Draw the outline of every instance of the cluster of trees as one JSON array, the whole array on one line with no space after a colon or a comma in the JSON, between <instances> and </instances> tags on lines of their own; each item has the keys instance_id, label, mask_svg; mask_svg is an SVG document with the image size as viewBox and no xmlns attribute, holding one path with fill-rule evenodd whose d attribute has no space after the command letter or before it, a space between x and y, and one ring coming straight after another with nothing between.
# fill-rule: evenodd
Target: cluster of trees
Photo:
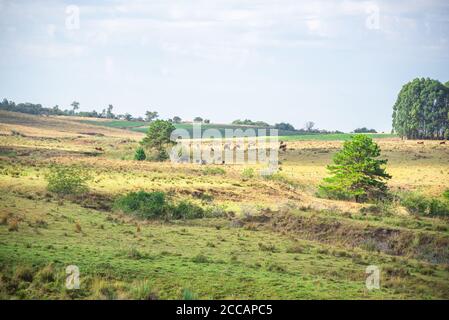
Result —
<instances>
[{"instance_id":1,"label":"cluster of trees","mask_svg":"<svg viewBox=\"0 0 449 320\"><path fill-rule=\"evenodd\" d=\"M376 133L378 132L374 129L369 129L365 127L361 127L363 128L358 128L353 131L355 133Z\"/></svg>"},{"instance_id":2,"label":"cluster of trees","mask_svg":"<svg viewBox=\"0 0 449 320\"><path fill-rule=\"evenodd\" d=\"M263 127L267 127L271 126L267 123L262 121L253 121L249 119L242 120L238 119L232 122L232 124L237 125L247 125Z\"/></svg>"},{"instance_id":3,"label":"cluster of trees","mask_svg":"<svg viewBox=\"0 0 449 320\"><path fill-rule=\"evenodd\" d=\"M449 82L443 84L439 81L427 78L417 78L403 86L393 107L393 130L403 138L412 139L449 139Z\"/></svg>"},{"instance_id":4,"label":"cluster of trees","mask_svg":"<svg viewBox=\"0 0 449 320\"><path fill-rule=\"evenodd\" d=\"M147 111L145 114L145 119L142 117L133 117L130 113L120 114L114 114L112 111L114 107L110 104L100 112L94 111L78 111L80 107L80 103L74 100L71 104L71 109L65 109L63 110L57 105L51 108L44 107L40 104L28 103L21 103L17 104L13 101L4 98L0 103L0 110L24 113L36 115L46 115L44 116L53 115L78 116L96 118L119 119L127 120L146 121L150 122L159 117L158 112L154 111ZM173 122L177 123L182 121L179 117L174 117Z\"/></svg>"}]
</instances>

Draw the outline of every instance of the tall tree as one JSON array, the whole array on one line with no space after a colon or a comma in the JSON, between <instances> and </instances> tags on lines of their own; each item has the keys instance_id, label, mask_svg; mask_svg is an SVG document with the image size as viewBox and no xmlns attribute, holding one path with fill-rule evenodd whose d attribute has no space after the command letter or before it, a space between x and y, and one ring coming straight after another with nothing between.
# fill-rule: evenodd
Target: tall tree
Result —
<instances>
[{"instance_id":1,"label":"tall tree","mask_svg":"<svg viewBox=\"0 0 449 320\"><path fill-rule=\"evenodd\" d=\"M168 121L162 120L156 120L152 121L148 128L147 134L146 135L141 142L141 145L149 148L157 152L156 159L159 160L164 160L168 158L168 154L165 148L169 145L173 143L170 139L170 135L175 129L174 125Z\"/></svg>"},{"instance_id":2,"label":"tall tree","mask_svg":"<svg viewBox=\"0 0 449 320\"><path fill-rule=\"evenodd\" d=\"M307 121L309 122L306 122L305 126L306 130L310 132L311 130L312 132L312 130L315 125L316 124L312 121Z\"/></svg>"},{"instance_id":3,"label":"tall tree","mask_svg":"<svg viewBox=\"0 0 449 320\"><path fill-rule=\"evenodd\" d=\"M172 120L173 120L174 123L179 123L183 120L178 116L174 116Z\"/></svg>"},{"instance_id":4,"label":"tall tree","mask_svg":"<svg viewBox=\"0 0 449 320\"><path fill-rule=\"evenodd\" d=\"M393 130L403 138L412 139L440 139L444 138L446 133L449 129L449 88L438 81L427 78L417 78L403 86L393 107Z\"/></svg>"},{"instance_id":5,"label":"tall tree","mask_svg":"<svg viewBox=\"0 0 449 320\"><path fill-rule=\"evenodd\" d=\"M74 101L71 103L72 109L72 114L74 114L77 112L75 111L79 109L79 105L80 103L76 101Z\"/></svg>"},{"instance_id":6,"label":"tall tree","mask_svg":"<svg viewBox=\"0 0 449 320\"><path fill-rule=\"evenodd\" d=\"M113 119L114 118L114 114L112 113L113 105L111 104L110 103L107 109L106 117L110 119Z\"/></svg>"},{"instance_id":7,"label":"tall tree","mask_svg":"<svg viewBox=\"0 0 449 320\"><path fill-rule=\"evenodd\" d=\"M150 122L158 118L159 117L158 112L154 111L146 111L145 116L146 121L149 122Z\"/></svg>"},{"instance_id":8,"label":"tall tree","mask_svg":"<svg viewBox=\"0 0 449 320\"><path fill-rule=\"evenodd\" d=\"M332 176L324 179L323 183L320 187L320 193L330 198L345 199L355 199L358 203L370 199L376 199L384 197L387 192L387 186L385 181L392 177L386 172L384 167L388 161L383 159L378 159L381 153L379 146L368 136L363 134L357 134L350 141L346 141L343 145L343 149L334 155L333 162L335 163L327 167Z\"/></svg>"}]
</instances>

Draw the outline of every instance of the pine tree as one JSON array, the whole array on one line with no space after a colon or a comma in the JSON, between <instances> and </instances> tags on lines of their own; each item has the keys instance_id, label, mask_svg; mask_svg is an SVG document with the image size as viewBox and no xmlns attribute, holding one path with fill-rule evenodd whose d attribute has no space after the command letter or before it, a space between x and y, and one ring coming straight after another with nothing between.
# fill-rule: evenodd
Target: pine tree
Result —
<instances>
[{"instance_id":1,"label":"pine tree","mask_svg":"<svg viewBox=\"0 0 449 320\"><path fill-rule=\"evenodd\" d=\"M138 147L140 148L137 148L135 152L134 159L135 160L141 161L146 159L146 155L144 149L142 147Z\"/></svg>"},{"instance_id":2,"label":"pine tree","mask_svg":"<svg viewBox=\"0 0 449 320\"><path fill-rule=\"evenodd\" d=\"M321 194L327 197L339 199L353 199L358 202L362 202L372 199L379 199L386 196L388 189L385 181L391 178L384 168L388 160L377 159L380 155L380 148L368 135L359 134L354 136L352 140L344 142L343 149L336 154L333 159L334 164L327 166L332 176L324 179L323 183L319 188Z\"/></svg>"}]
</instances>

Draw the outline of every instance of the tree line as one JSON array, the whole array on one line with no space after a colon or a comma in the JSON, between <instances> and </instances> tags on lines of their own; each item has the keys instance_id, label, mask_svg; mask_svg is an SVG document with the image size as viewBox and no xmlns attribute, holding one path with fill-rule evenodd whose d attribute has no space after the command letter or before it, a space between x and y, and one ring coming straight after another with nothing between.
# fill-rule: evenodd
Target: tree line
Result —
<instances>
[{"instance_id":1,"label":"tree line","mask_svg":"<svg viewBox=\"0 0 449 320\"><path fill-rule=\"evenodd\" d=\"M410 139L449 139L449 82L443 84L437 80L426 78L417 78L404 85L398 95L396 102L393 107L393 129L400 137Z\"/></svg>"}]
</instances>

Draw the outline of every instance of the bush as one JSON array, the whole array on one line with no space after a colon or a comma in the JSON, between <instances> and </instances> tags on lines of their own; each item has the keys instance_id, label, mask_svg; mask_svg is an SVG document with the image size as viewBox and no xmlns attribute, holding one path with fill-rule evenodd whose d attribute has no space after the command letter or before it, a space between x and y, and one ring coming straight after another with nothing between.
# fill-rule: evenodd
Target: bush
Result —
<instances>
[{"instance_id":1,"label":"bush","mask_svg":"<svg viewBox=\"0 0 449 320\"><path fill-rule=\"evenodd\" d=\"M434 216L449 216L449 203L447 200L431 199L429 205L429 215Z\"/></svg>"},{"instance_id":2,"label":"bush","mask_svg":"<svg viewBox=\"0 0 449 320\"><path fill-rule=\"evenodd\" d=\"M134 160L141 161L145 160L146 159L146 155L144 149L141 147L140 147L136 149L134 156Z\"/></svg>"},{"instance_id":3,"label":"bush","mask_svg":"<svg viewBox=\"0 0 449 320\"><path fill-rule=\"evenodd\" d=\"M47 188L50 192L53 192L61 195L76 194L74 195L86 193L88 189L87 183L91 178L88 173L84 170L78 167L70 166L72 167L56 166L51 167L49 173L45 176L48 183Z\"/></svg>"},{"instance_id":4,"label":"bush","mask_svg":"<svg viewBox=\"0 0 449 320\"><path fill-rule=\"evenodd\" d=\"M187 219L202 218L205 214L204 209L201 207L186 200L180 201L179 203L175 203L169 200L164 192L151 192L139 191L137 192L132 192L117 199L115 203L114 207L121 210L126 213L131 213L141 218L147 219L158 218Z\"/></svg>"},{"instance_id":5,"label":"bush","mask_svg":"<svg viewBox=\"0 0 449 320\"><path fill-rule=\"evenodd\" d=\"M449 189L448 189L444 192L443 193L443 197L448 200L449 200Z\"/></svg>"},{"instance_id":6,"label":"bush","mask_svg":"<svg viewBox=\"0 0 449 320\"><path fill-rule=\"evenodd\" d=\"M403 205L410 213L417 214L425 214L426 211L429 205L429 201L422 195L421 195L414 193L407 193L402 195L401 200L401 205Z\"/></svg>"},{"instance_id":7,"label":"bush","mask_svg":"<svg viewBox=\"0 0 449 320\"><path fill-rule=\"evenodd\" d=\"M401 196L401 204L411 213L419 215L440 216L449 216L449 201L444 199L443 200L434 198L430 199L422 195L414 193L406 193Z\"/></svg>"},{"instance_id":8,"label":"bush","mask_svg":"<svg viewBox=\"0 0 449 320\"><path fill-rule=\"evenodd\" d=\"M173 205L170 211L172 219L187 219L202 218L204 215L204 211L201 207L184 200L175 205Z\"/></svg>"},{"instance_id":9,"label":"bush","mask_svg":"<svg viewBox=\"0 0 449 320\"><path fill-rule=\"evenodd\" d=\"M167 211L167 206L165 193L161 192L151 192L139 191L126 194L128 195L123 196L116 200L115 205L116 208L120 209L126 213L132 213L142 218L146 219L160 217L165 215Z\"/></svg>"},{"instance_id":10,"label":"bush","mask_svg":"<svg viewBox=\"0 0 449 320\"><path fill-rule=\"evenodd\" d=\"M246 168L242 171L241 175L243 180L247 180L252 179L255 175L254 169L252 168Z\"/></svg>"}]
</instances>

